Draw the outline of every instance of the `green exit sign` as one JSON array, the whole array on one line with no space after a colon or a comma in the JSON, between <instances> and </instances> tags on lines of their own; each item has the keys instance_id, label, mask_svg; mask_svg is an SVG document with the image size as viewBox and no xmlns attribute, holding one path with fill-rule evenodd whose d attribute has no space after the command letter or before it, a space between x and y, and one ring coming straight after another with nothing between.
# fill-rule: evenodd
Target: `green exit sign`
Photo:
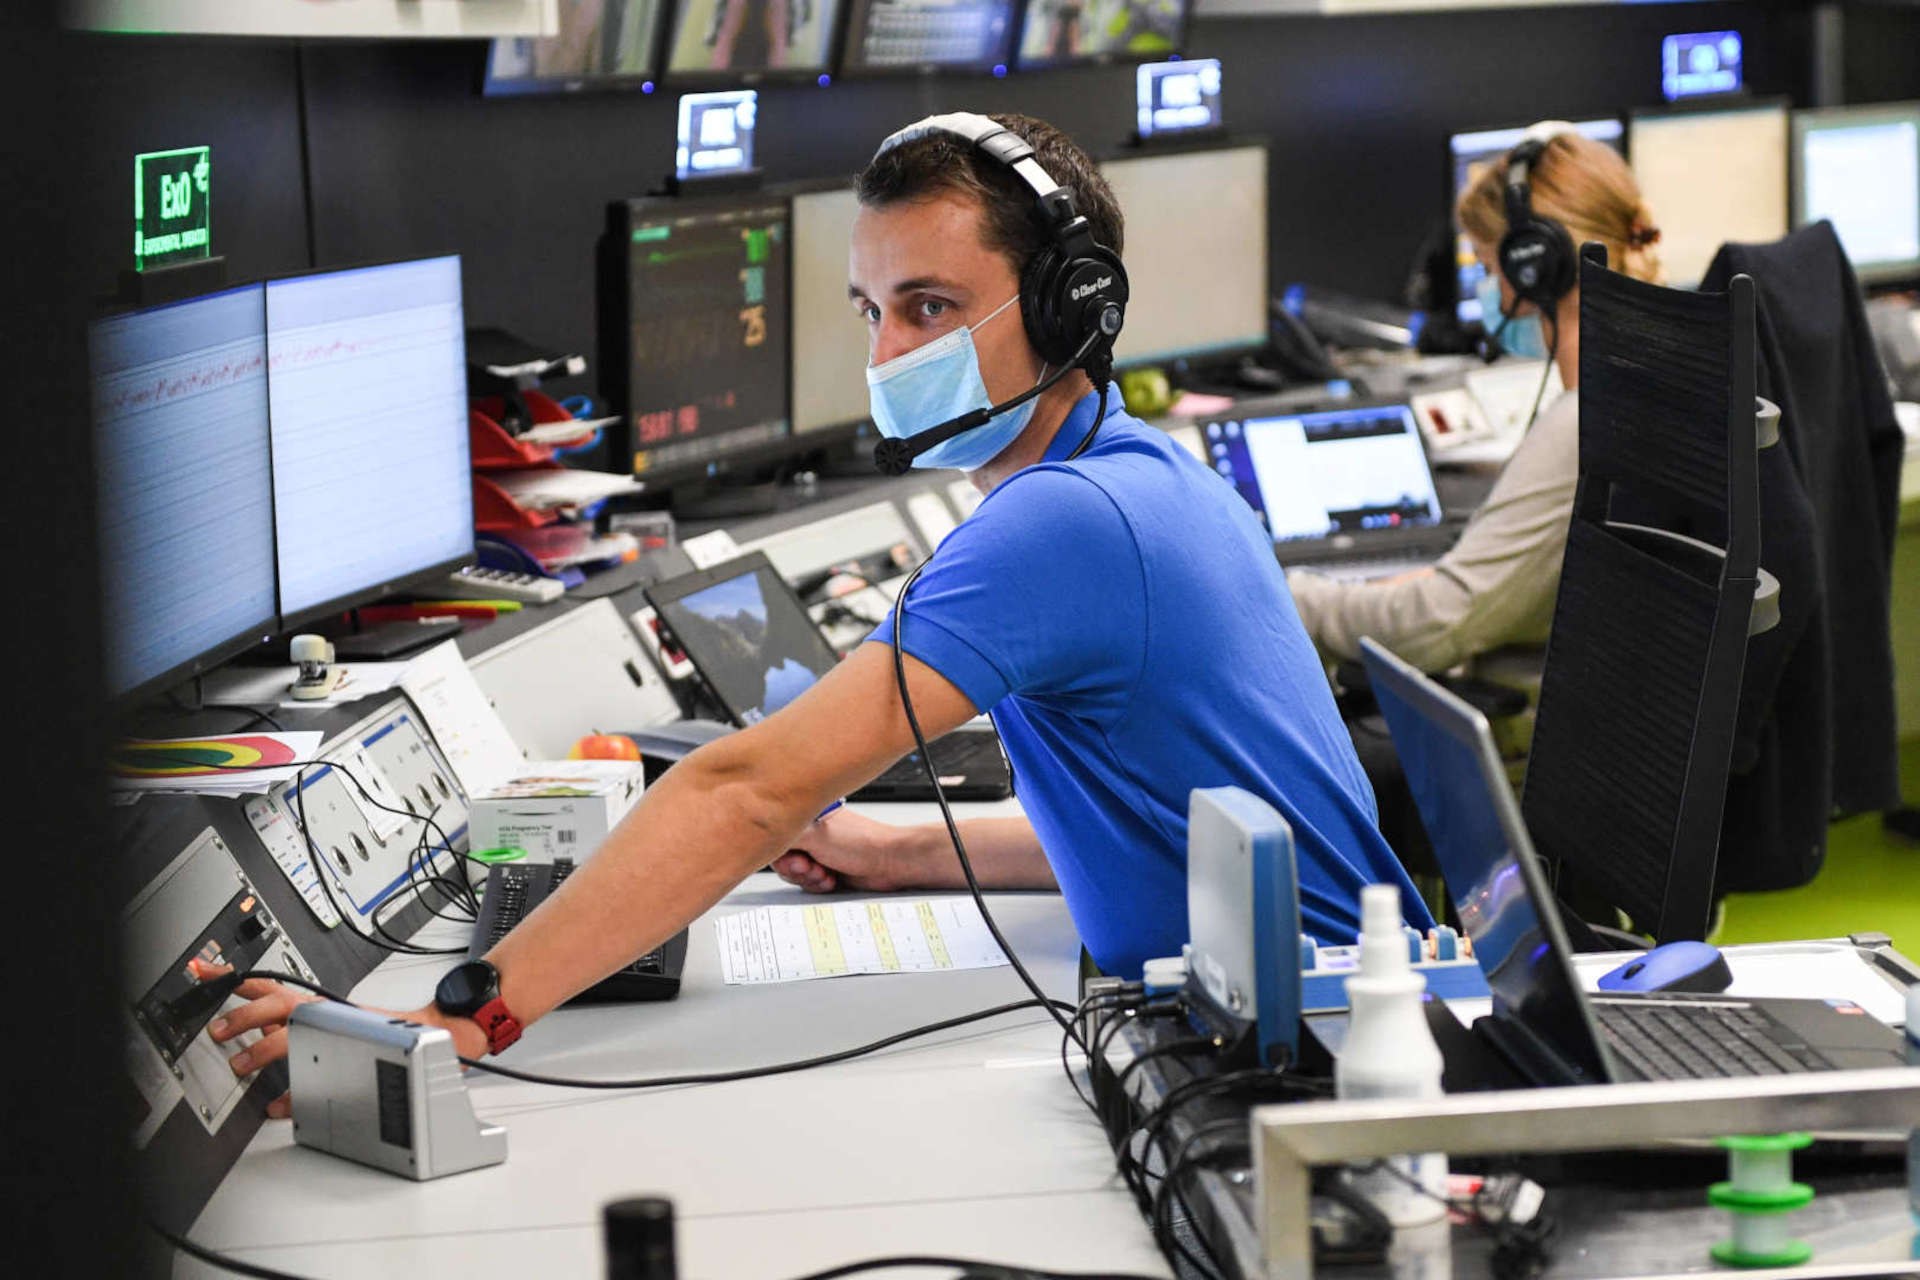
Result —
<instances>
[{"instance_id":1,"label":"green exit sign","mask_svg":"<svg viewBox=\"0 0 1920 1280\"><path fill-rule=\"evenodd\" d=\"M194 147L135 156L135 264L137 271L211 256L210 226L210 147Z\"/></svg>"}]
</instances>

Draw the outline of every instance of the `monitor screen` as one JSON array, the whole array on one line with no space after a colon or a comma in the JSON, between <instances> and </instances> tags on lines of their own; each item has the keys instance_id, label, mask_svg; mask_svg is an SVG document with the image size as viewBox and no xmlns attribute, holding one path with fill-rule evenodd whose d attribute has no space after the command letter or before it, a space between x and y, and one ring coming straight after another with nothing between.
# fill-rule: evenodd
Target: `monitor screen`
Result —
<instances>
[{"instance_id":1,"label":"monitor screen","mask_svg":"<svg viewBox=\"0 0 1920 1280\"><path fill-rule=\"evenodd\" d=\"M706 75L737 81L769 73L819 74L829 72L838 0L676 0L667 63L670 73L677 78Z\"/></svg>"},{"instance_id":2,"label":"monitor screen","mask_svg":"<svg viewBox=\"0 0 1920 1280\"><path fill-rule=\"evenodd\" d=\"M1690 97L1736 93L1743 88L1743 48L1738 31L1711 32L1668 35L1662 42L1662 78L1663 94L1669 102Z\"/></svg>"},{"instance_id":3,"label":"monitor screen","mask_svg":"<svg viewBox=\"0 0 1920 1280\"><path fill-rule=\"evenodd\" d=\"M629 422L634 475L653 480L717 472L733 455L777 443L788 436L788 211L785 199L756 195L733 198L640 200L614 206L616 249L608 268L620 270L620 279L602 279L617 305L603 314L603 368L618 359L616 403Z\"/></svg>"},{"instance_id":4,"label":"monitor screen","mask_svg":"<svg viewBox=\"0 0 1920 1280\"><path fill-rule=\"evenodd\" d=\"M266 290L274 485L281 609L287 627L372 598L473 559L474 539L460 258L450 256L271 281Z\"/></svg>"},{"instance_id":5,"label":"monitor screen","mask_svg":"<svg viewBox=\"0 0 1920 1280\"><path fill-rule=\"evenodd\" d=\"M1631 164L1639 186L1662 236L1657 248L1671 287L1696 287L1721 246L1729 242L1768 242L1782 237L1788 229L1788 112L1784 104L1766 104L1729 110L1636 113L1630 123Z\"/></svg>"},{"instance_id":6,"label":"monitor screen","mask_svg":"<svg viewBox=\"0 0 1920 1280\"><path fill-rule=\"evenodd\" d=\"M746 89L682 95L678 100L676 174L679 179L747 172L753 168L758 105L756 90Z\"/></svg>"},{"instance_id":7,"label":"monitor screen","mask_svg":"<svg viewBox=\"0 0 1920 1280\"><path fill-rule=\"evenodd\" d=\"M1223 124L1221 97L1223 74L1218 59L1195 59L1142 64L1136 71L1136 133L1143 139L1167 134L1220 129Z\"/></svg>"},{"instance_id":8,"label":"monitor screen","mask_svg":"<svg viewBox=\"0 0 1920 1280\"><path fill-rule=\"evenodd\" d=\"M1610 1078L1608 1066L1573 973L1567 945L1490 731L1481 714L1407 664L1368 642L1362 657L1447 888L1491 990L1495 1016L1517 1021L1534 1049L1547 1051L1567 1082L1601 1083Z\"/></svg>"},{"instance_id":9,"label":"monitor screen","mask_svg":"<svg viewBox=\"0 0 1920 1280\"><path fill-rule=\"evenodd\" d=\"M1126 231L1123 252L1131 292L1124 327L1115 347L1115 361L1122 366L1160 363L1182 358L1256 349L1267 341L1270 297L1268 262L1268 153L1263 145L1242 145L1106 161L1101 168L1120 206Z\"/></svg>"},{"instance_id":10,"label":"monitor screen","mask_svg":"<svg viewBox=\"0 0 1920 1280\"><path fill-rule=\"evenodd\" d=\"M1408 405L1354 406L1332 411L1283 416L1234 418L1206 422L1204 429L1208 455L1217 472L1234 486L1261 517L1276 543L1398 527L1430 527L1440 523L1443 513L1415 419Z\"/></svg>"},{"instance_id":11,"label":"monitor screen","mask_svg":"<svg viewBox=\"0 0 1920 1280\"><path fill-rule=\"evenodd\" d=\"M1124 59L1164 58L1184 45L1188 0L1027 0L1017 58L1022 69Z\"/></svg>"},{"instance_id":12,"label":"monitor screen","mask_svg":"<svg viewBox=\"0 0 1920 1280\"><path fill-rule=\"evenodd\" d=\"M866 70L911 70L935 68L989 70L1003 74L1011 59L1017 15L1014 0L852 0L842 67L851 73Z\"/></svg>"},{"instance_id":13,"label":"monitor screen","mask_svg":"<svg viewBox=\"0 0 1920 1280\"><path fill-rule=\"evenodd\" d=\"M1797 227L1825 218L1831 221L1860 278L1871 283L1920 276L1920 102L1795 113L1793 122L1795 165L1792 220Z\"/></svg>"},{"instance_id":14,"label":"monitor screen","mask_svg":"<svg viewBox=\"0 0 1920 1280\"><path fill-rule=\"evenodd\" d=\"M1456 208L1461 197L1488 165L1498 162L1527 135L1525 126L1477 131L1453 135L1449 141L1452 182L1449 212ZM1458 287L1456 303L1457 317L1464 323L1483 320L1476 291L1486 274L1468 237L1456 227L1456 251ZM1586 137L1605 143L1624 154L1625 130L1619 118L1606 118L1572 122L1575 129Z\"/></svg>"},{"instance_id":15,"label":"monitor screen","mask_svg":"<svg viewBox=\"0 0 1920 1280\"><path fill-rule=\"evenodd\" d=\"M646 590L646 596L735 723L749 726L780 710L832 670L838 659L793 591L759 552Z\"/></svg>"},{"instance_id":16,"label":"monitor screen","mask_svg":"<svg viewBox=\"0 0 1920 1280\"><path fill-rule=\"evenodd\" d=\"M843 185L826 190L799 193L792 197L793 264L792 269L792 412L795 435L870 421L865 371L869 359L867 326L850 303L847 292L849 246L858 204L852 189Z\"/></svg>"},{"instance_id":17,"label":"monitor screen","mask_svg":"<svg viewBox=\"0 0 1920 1280\"><path fill-rule=\"evenodd\" d=\"M264 303L262 287L253 286L104 319L91 327L89 343L106 682L110 697L129 697L201 671L276 629L275 571Z\"/></svg>"},{"instance_id":18,"label":"monitor screen","mask_svg":"<svg viewBox=\"0 0 1920 1280\"><path fill-rule=\"evenodd\" d=\"M484 91L490 94L578 92L599 89L637 88L650 93L658 70L657 43L659 0L558 0L560 34L554 37L499 39L491 45Z\"/></svg>"}]
</instances>

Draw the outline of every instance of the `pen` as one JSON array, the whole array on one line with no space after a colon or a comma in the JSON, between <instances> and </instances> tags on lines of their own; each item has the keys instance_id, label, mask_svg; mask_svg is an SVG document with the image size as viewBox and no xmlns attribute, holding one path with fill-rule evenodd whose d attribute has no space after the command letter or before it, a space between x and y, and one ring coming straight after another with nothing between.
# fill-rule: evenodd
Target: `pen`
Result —
<instances>
[{"instance_id":1,"label":"pen","mask_svg":"<svg viewBox=\"0 0 1920 1280\"><path fill-rule=\"evenodd\" d=\"M845 802L844 798L834 800L819 813L814 821L817 822L823 820L832 813L844 806Z\"/></svg>"}]
</instances>

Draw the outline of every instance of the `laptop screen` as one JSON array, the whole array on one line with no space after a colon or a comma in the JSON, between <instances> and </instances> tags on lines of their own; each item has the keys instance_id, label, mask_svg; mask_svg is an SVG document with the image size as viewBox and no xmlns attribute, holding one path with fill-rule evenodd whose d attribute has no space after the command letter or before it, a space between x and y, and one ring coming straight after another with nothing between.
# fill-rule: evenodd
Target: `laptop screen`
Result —
<instances>
[{"instance_id":1,"label":"laptop screen","mask_svg":"<svg viewBox=\"0 0 1920 1280\"><path fill-rule=\"evenodd\" d=\"M789 704L835 666L837 659L796 596L761 552L646 589L646 594L683 650L737 725L751 725Z\"/></svg>"},{"instance_id":2,"label":"laptop screen","mask_svg":"<svg viewBox=\"0 0 1920 1280\"><path fill-rule=\"evenodd\" d=\"M1442 511L1415 417L1407 405L1377 405L1291 415L1225 418L1204 423L1207 451L1216 471L1233 484L1259 515L1277 543L1378 530L1439 525Z\"/></svg>"},{"instance_id":3,"label":"laptop screen","mask_svg":"<svg viewBox=\"0 0 1920 1280\"><path fill-rule=\"evenodd\" d=\"M1495 1017L1519 1024L1533 1048L1544 1049L1567 1082L1602 1083L1610 1078L1598 1039L1572 971L1569 951L1484 716L1368 639L1362 646L1370 684L1386 721L1447 887L1492 992Z\"/></svg>"}]
</instances>

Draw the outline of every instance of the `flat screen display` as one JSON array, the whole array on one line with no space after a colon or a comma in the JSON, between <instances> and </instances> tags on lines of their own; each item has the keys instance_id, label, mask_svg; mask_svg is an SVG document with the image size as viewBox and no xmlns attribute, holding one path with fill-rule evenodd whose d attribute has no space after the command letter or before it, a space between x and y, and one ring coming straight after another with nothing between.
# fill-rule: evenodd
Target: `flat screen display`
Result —
<instances>
[{"instance_id":1,"label":"flat screen display","mask_svg":"<svg viewBox=\"0 0 1920 1280\"><path fill-rule=\"evenodd\" d=\"M493 42L489 54L485 89L488 94L558 93L627 88L651 93L660 66L657 53L660 0L558 0L560 35L552 37L499 39Z\"/></svg>"},{"instance_id":2,"label":"flat screen display","mask_svg":"<svg viewBox=\"0 0 1920 1280\"><path fill-rule=\"evenodd\" d=\"M89 346L106 681L109 697L129 697L206 668L275 629L277 615L264 290L256 285L100 320L90 329Z\"/></svg>"},{"instance_id":3,"label":"flat screen display","mask_svg":"<svg viewBox=\"0 0 1920 1280\"><path fill-rule=\"evenodd\" d=\"M623 362L625 413L631 434L633 474L644 479L706 474L740 453L776 443L789 435L788 364L789 215L786 200L757 195L734 198L635 201L619 208L615 265L623 269L621 279L602 284L624 292L620 309L602 322L617 324L618 332L602 334L609 357Z\"/></svg>"},{"instance_id":4,"label":"flat screen display","mask_svg":"<svg viewBox=\"0 0 1920 1280\"><path fill-rule=\"evenodd\" d=\"M281 611L288 626L367 600L473 558L474 536L460 258L448 256L271 281L266 289L274 501Z\"/></svg>"}]
</instances>

